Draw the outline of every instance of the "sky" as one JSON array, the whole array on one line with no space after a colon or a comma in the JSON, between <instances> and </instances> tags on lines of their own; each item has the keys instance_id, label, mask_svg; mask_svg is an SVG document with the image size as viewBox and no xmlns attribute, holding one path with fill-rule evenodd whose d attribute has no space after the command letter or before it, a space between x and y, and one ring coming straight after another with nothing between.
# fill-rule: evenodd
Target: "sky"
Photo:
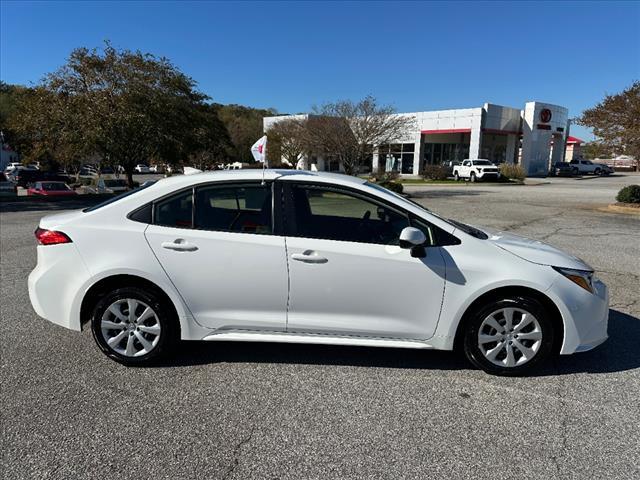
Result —
<instances>
[{"instance_id":1,"label":"sky","mask_svg":"<svg viewBox=\"0 0 640 480\"><path fill-rule=\"evenodd\" d=\"M486 102L520 108L531 99L566 106L572 118L600 101L605 94L617 93L640 78L640 2L343 2L277 2L145 1L37 2L0 0L0 79L8 83L32 85L63 64L71 51L78 47L100 47L106 39L119 48L144 51L169 58L178 68L198 82L198 88L218 103L234 103L257 107L272 107L283 113L308 112L313 105L343 99L357 100L369 94L403 112L478 107ZM592 134L580 126L572 126L571 133L589 141Z\"/></svg>"}]
</instances>

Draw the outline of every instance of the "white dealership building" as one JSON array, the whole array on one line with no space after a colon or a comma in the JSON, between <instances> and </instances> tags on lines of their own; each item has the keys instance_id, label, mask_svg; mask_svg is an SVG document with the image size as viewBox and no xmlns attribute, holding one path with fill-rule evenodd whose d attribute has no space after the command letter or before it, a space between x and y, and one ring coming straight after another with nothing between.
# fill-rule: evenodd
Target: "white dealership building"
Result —
<instances>
[{"instance_id":1,"label":"white dealership building","mask_svg":"<svg viewBox=\"0 0 640 480\"><path fill-rule=\"evenodd\" d=\"M524 109L513 108L487 103L480 107L474 108L406 113L397 114L414 118L413 127L388 145L378 146L364 169L377 172L379 166L404 175L417 175L426 165L437 165L449 161L460 161L467 158L479 158L488 159L496 163L520 163L529 176L543 176L547 174L550 163L564 161L567 142L576 141L569 134L568 109L561 106L532 101L525 104ZM295 164L299 161L306 168L330 171L343 170L338 161L328 156L313 155L308 158L286 159ZM293 118L304 119L309 115L267 117L263 119L264 130L267 135L272 125L280 121Z\"/></svg>"}]
</instances>

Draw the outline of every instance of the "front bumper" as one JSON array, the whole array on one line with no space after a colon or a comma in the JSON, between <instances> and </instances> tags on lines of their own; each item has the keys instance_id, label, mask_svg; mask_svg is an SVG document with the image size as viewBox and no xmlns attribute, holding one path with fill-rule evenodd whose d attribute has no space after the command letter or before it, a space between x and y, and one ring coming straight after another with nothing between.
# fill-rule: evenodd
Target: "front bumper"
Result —
<instances>
[{"instance_id":1,"label":"front bumper","mask_svg":"<svg viewBox=\"0 0 640 480\"><path fill-rule=\"evenodd\" d=\"M553 299L560 310L563 319L564 327L563 341L560 353L564 355L591 350L606 341L608 337L609 295L607 286L599 280L594 281L595 294L590 293L560 275L547 292Z\"/></svg>"},{"instance_id":2,"label":"front bumper","mask_svg":"<svg viewBox=\"0 0 640 480\"><path fill-rule=\"evenodd\" d=\"M482 179L487 179L491 178L492 179L496 179L500 178L500 173L498 172L480 172L477 174L477 178Z\"/></svg>"}]
</instances>

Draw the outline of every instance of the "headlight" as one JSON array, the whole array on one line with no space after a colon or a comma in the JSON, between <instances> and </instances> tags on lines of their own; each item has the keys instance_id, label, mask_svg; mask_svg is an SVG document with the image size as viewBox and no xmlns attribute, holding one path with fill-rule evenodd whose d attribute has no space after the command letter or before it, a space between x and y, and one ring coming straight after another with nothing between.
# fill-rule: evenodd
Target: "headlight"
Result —
<instances>
[{"instance_id":1,"label":"headlight","mask_svg":"<svg viewBox=\"0 0 640 480\"><path fill-rule=\"evenodd\" d=\"M552 268L574 283L584 289L591 293L594 293L593 280L593 271L578 270L556 267Z\"/></svg>"}]
</instances>

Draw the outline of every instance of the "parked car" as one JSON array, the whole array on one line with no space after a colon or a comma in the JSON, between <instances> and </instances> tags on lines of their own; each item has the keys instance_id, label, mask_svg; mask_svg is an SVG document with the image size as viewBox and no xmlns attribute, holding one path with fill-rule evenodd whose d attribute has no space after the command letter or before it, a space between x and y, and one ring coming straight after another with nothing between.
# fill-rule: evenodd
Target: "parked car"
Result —
<instances>
[{"instance_id":1,"label":"parked car","mask_svg":"<svg viewBox=\"0 0 640 480\"><path fill-rule=\"evenodd\" d=\"M573 176L573 169L571 165L567 162L555 162L550 170L550 174L556 176Z\"/></svg>"},{"instance_id":2,"label":"parked car","mask_svg":"<svg viewBox=\"0 0 640 480\"><path fill-rule=\"evenodd\" d=\"M153 173L155 174L164 172L164 169L162 165L156 165L158 164L149 166L149 173Z\"/></svg>"},{"instance_id":3,"label":"parked car","mask_svg":"<svg viewBox=\"0 0 640 480\"><path fill-rule=\"evenodd\" d=\"M613 173L613 169L605 164L594 163L589 160L575 159L570 161L570 164L572 168L574 175L581 174L607 175Z\"/></svg>"},{"instance_id":4,"label":"parked car","mask_svg":"<svg viewBox=\"0 0 640 480\"><path fill-rule=\"evenodd\" d=\"M73 190L64 182L52 181L38 181L28 188L27 195L56 196L66 196L77 195L77 193Z\"/></svg>"},{"instance_id":5,"label":"parked car","mask_svg":"<svg viewBox=\"0 0 640 480\"><path fill-rule=\"evenodd\" d=\"M396 194L360 178L322 172L243 169L235 172L220 171L169 177L87 209L44 217L36 230L38 262L28 279L30 301L39 316L73 330L81 330L86 321L100 349L110 358L127 365L142 365L166 355L176 340L286 342L452 350L458 344L474 365L494 374L523 374L555 353L568 354L592 349L607 339L608 291L588 264L552 246L504 232L488 231L441 217Z\"/></svg>"},{"instance_id":6,"label":"parked car","mask_svg":"<svg viewBox=\"0 0 640 480\"><path fill-rule=\"evenodd\" d=\"M98 176L99 172L98 168L95 165L87 164L81 167L79 171L79 176L84 177L91 177Z\"/></svg>"},{"instance_id":7,"label":"parked car","mask_svg":"<svg viewBox=\"0 0 640 480\"><path fill-rule=\"evenodd\" d=\"M494 180L500 178L500 172L498 167L490 161L485 159L473 159L475 160L466 159L459 165L453 167L453 175L455 180L463 179L467 179L473 182L485 179L492 179Z\"/></svg>"},{"instance_id":8,"label":"parked car","mask_svg":"<svg viewBox=\"0 0 640 480\"><path fill-rule=\"evenodd\" d=\"M141 174L151 173L150 169L147 165L143 164L139 164L135 166L134 171Z\"/></svg>"},{"instance_id":9,"label":"parked car","mask_svg":"<svg viewBox=\"0 0 640 480\"><path fill-rule=\"evenodd\" d=\"M11 162L6 165L4 172L9 175L11 173L17 169L21 168L25 168L23 164L19 162Z\"/></svg>"},{"instance_id":10,"label":"parked car","mask_svg":"<svg viewBox=\"0 0 640 480\"><path fill-rule=\"evenodd\" d=\"M28 169L20 168L15 170L8 175L9 179L15 183L19 187L27 188L29 185L38 181L57 181L67 183L69 182L69 176L63 173L42 171L34 169Z\"/></svg>"},{"instance_id":11,"label":"parked car","mask_svg":"<svg viewBox=\"0 0 640 480\"><path fill-rule=\"evenodd\" d=\"M106 178L99 178L94 180L90 186L86 187L90 193L122 193L128 191L128 186L126 180L122 179Z\"/></svg>"},{"instance_id":12,"label":"parked car","mask_svg":"<svg viewBox=\"0 0 640 480\"><path fill-rule=\"evenodd\" d=\"M4 173L0 173L0 197L17 197L17 187L15 183L11 182L8 178Z\"/></svg>"},{"instance_id":13,"label":"parked car","mask_svg":"<svg viewBox=\"0 0 640 480\"><path fill-rule=\"evenodd\" d=\"M100 174L103 175L114 175L115 173L115 171L113 167L107 166L108 167L104 167L100 168Z\"/></svg>"}]
</instances>

